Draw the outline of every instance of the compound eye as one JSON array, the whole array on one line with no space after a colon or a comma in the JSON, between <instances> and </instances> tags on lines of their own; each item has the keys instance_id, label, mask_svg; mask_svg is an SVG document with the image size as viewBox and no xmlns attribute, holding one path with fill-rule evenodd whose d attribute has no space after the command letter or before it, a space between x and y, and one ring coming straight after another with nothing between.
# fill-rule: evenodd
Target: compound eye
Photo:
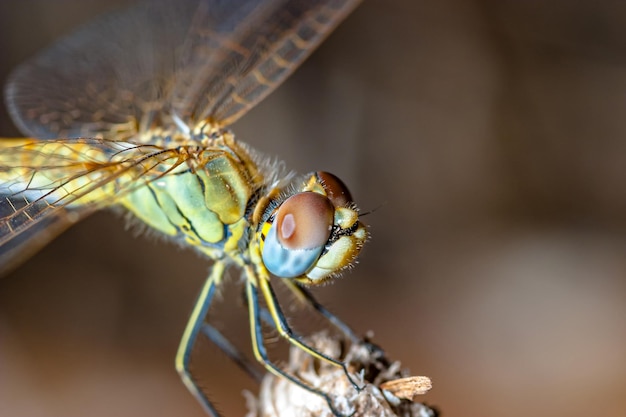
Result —
<instances>
[{"instance_id":1,"label":"compound eye","mask_svg":"<svg viewBox=\"0 0 626 417\"><path fill-rule=\"evenodd\" d=\"M275 219L266 236L263 245L262 257L265 265L271 273L279 277L288 278L301 276L314 266L322 252L330 236L334 218L334 209L329 199L320 194L311 192L303 192L288 198L278 209Z\"/></svg>"},{"instance_id":2,"label":"compound eye","mask_svg":"<svg viewBox=\"0 0 626 417\"><path fill-rule=\"evenodd\" d=\"M285 248L298 250L309 249L325 245L330 235L333 222L334 210L329 200L321 194L310 192L303 192L288 198L279 208L275 219L278 240Z\"/></svg>"},{"instance_id":3,"label":"compound eye","mask_svg":"<svg viewBox=\"0 0 626 417\"><path fill-rule=\"evenodd\" d=\"M335 207L346 207L353 202L351 195L347 187L339 178L332 174L327 172L318 172L317 175L326 191L329 198Z\"/></svg>"}]
</instances>

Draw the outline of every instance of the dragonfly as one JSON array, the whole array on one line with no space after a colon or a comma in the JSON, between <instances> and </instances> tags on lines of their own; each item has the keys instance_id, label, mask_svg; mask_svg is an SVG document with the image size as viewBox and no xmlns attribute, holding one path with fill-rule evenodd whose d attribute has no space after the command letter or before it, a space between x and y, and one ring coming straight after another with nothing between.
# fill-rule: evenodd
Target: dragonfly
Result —
<instances>
[{"instance_id":1,"label":"dragonfly","mask_svg":"<svg viewBox=\"0 0 626 417\"><path fill-rule=\"evenodd\" d=\"M210 273L203 286L182 337L174 364L183 381L211 417L219 414L192 374L190 358L199 335L206 335L235 360L241 361L240 353L206 321L207 312L228 268L240 269L248 306L253 354L265 369L325 398L335 416L344 415L335 408L331 392L322 392L286 372L268 358L262 331L263 321L270 322L286 341L316 358L339 367L357 390L363 389L349 374L346 364L315 349L289 327L270 279L275 275L298 298L355 341L359 339L350 328L315 300L307 287L328 282L353 265L369 235L346 185L333 174L319 171L304 175L293 175L236 138L229 127L282 83L358 4L359 0L156 0L139 3L126 10L110 13L88 23L16 68L8 80L5 92L9 113L26 138L0 140L0 271L14 268L69 227L99 209L120 208L149 229L214 261Z\"/></svg>"}]
</instances>

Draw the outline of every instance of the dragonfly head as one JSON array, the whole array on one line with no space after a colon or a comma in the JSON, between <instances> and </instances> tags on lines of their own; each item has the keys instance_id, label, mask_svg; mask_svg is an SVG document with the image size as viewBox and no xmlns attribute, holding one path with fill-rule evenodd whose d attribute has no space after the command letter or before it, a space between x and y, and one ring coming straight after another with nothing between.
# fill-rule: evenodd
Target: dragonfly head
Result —
<instances>
[{"instance_id":1,"label":"dragonfly head","mask_svg":"<svg viewBox=\"0 0 626 417\"><path fill-rule=\"evenodd\" d=\"M272 210L271 214L263 223L259 233L259 239L263 262L268 270L278 277L294 279L304 283L317 284L326 281L352 265L368 236L365 225L359 221L358 211L346 186L335 176L326 172L314 172L301 188L286 198Z\"/></svg>"}]
</instances>

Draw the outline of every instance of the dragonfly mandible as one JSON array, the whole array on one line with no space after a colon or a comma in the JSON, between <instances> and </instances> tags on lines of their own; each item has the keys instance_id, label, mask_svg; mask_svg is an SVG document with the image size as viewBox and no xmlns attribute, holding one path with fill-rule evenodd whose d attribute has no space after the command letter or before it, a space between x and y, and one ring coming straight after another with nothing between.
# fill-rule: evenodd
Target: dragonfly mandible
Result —
<instances>
[{"instance_id":1,"label":"dragonfly mandible","mask_svg":"<svg viewBox=\"0 0 626 417\"><path fill-rule=\"evenodd\" d=\"M271 274L281 278L291 291L355 340L353 331L313 299L305 286L327 282L351 266L368 237L357 208L343 182L330 173L316 172L302 176L288 174L236 138L227 128L276 88L358 4L360 0L176 0L144 1L127 10L109 14L87 24L18 67L9 78L5 93L10 114L27 139L0 139L0 270L13 268L68 227L99 209L120 206L149 228L212 259L214 263L186 326L176 358L176 367L187 387L211 416L219 415L190 372L189 360L199 334L207 335L232 357L237 353L204 321L210 304L228 266L243 270L255 358L268 370L325 398L335 415L342 415L333 405L332 393L321 392L285 372L268 358L261 329L262 312L287 341L317 358L341 367L355 388L360 389L343 362L315 350L290 329L270 282ZM262 297L268 309L263 311L259 304Z\"/></svg>"}]
</instances>

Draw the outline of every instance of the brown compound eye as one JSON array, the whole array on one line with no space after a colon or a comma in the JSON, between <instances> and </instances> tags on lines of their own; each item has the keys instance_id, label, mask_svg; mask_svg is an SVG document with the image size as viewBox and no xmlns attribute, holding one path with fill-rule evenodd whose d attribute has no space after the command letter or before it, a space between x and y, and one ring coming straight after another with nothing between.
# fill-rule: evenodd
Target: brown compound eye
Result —
<instances>
[{"instance_id":1,"label":"brown compound eye","mask_svg":"<svg viewBox=\"0 0 626 417\"><path fill-rule=\"evenodd\" d=\"M310 249L324 246L328 241L333 224L334 214L334 209L329 199L320 194L312 192L303 192L290 197L282 204L278 210L275 221L276 232L278 240L284 248L295 250Z\"/></svg>"},{"instance_id":2,"label":"brown compound eye","mask_svg":"<svg viewBox=\"0 0 626 417\"><path fill-rule=\"evenodd\" d=\"M268 270L274 275L284 278L291 278L302 276L308 271L315 266L327 243L330 236L334 219L334 208L330 200L323 195L313 192L303 192L292 196L285 200L278 209L274 221L266 223L270 226L263 240L262 251L263 262Z\"/></svg>"},{"instance_id":3,"label":"brown compound eye","mask_svg":"<svg viewBox=\"0 0 626 417\"><path fill-rule=\"evenodd\" d=\"M326 191L329 198L335 207L345 207L351 204L353 201L347 186L337 177L331 173L320 171L317 175Z\"/></svg>"}]
</instances>

